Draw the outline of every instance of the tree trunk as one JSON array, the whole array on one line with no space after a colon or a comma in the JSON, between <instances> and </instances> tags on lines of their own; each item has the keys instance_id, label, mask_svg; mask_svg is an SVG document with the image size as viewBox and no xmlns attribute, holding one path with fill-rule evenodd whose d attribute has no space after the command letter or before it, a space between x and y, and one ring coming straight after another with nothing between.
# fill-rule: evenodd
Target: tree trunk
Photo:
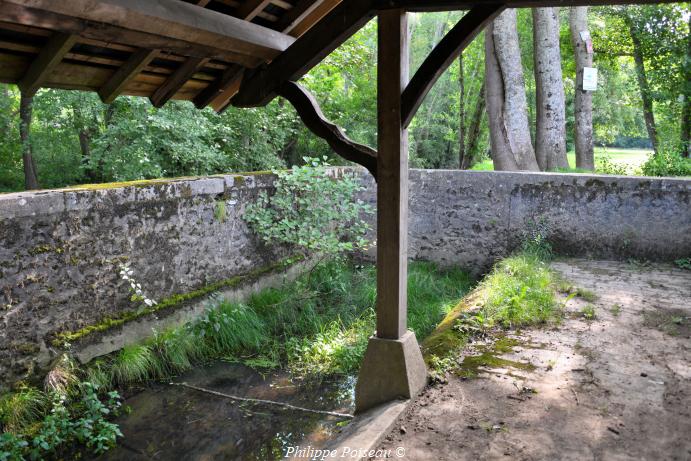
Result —
<instances>
[{"instance_id":1,"label":"tree trunk","mask_svg":"<svg viewBox=\"0 0 691 461\"><path fill-rule=\"evenodd\" d=\"M681 137L682 151L682 155L687 158L691 158L691 15L689 15L689 34L687 37L687 53L684 65L684 72L685 78L684 82L682 118Z\"/></svg>"},{"instance_id":2,"label":"tree trunk","mask_svg":"<svg viewBox=\"0 0 691 461\"><path fill-rule=\"evenodd\" d=\"M32 118L33 100L33 96L26 96L22 91L20 99L20 126L19 124L23 165L25 180L25 190L32 190L39 189L36 166L32 153L30 135Z\"/></svg>"},{"instance_id":3,"label":"tree trunk","mask_svg":"<svg viewBox=\"0 0 691 461\"><path fill-rule=\"evenodd\" d=\"M531 141L527 111L527 103L517 29L516 10L510 9L503 12L488 27L485 34L485 49L486 101L488 113L493 162L496 170L539 170Z\"/></svg>"},{"instance_id":4,"label":"tree trunk","mask_svg":"<svg viewBox=\"0 0 691 461\"><path fill-rule=\"evenodd\" d=\"M649 83L646 74L639 29L625 13L624 16L632 39L634 63L642 101L644 119L649 138L652 144L654 152L658 153L658 139L653 109L653 103Z\"/></svg>"},{"instance_id":5,"label":"tree trunk","mask_svg":"<svg viewBox=\"0 0 691 461\"><path fill-rule=\"evenodd\" d=\"M476 104L468 131L466 146L466 154L461 169L469 169L473 164L477 151L477 147L480 137L480 133L482 121L482 117L485 111L485 85L484 81L479 92Z\"/></svg>"},{"instance_id":6,"label":"tree trunk","mask_svg":"<svg viewBox=\"0 0 691 461\"><path fill-rule=\"evenodd\" d=\"M588 31L588 7L572 7L569 14L570 32L576 63L576 82L574 106L574 136L577 168L588 170L594 170L594 156L592 110L592 93L582 90L583 82L583 68L593 66L593 56L587 51L586 44L580 37L580 31Z\"/></svg>"},{"instance_id":7,"label":"tree trunk","mask_svg":"<svg viewBox=\"0 0 691 461\"><path fill-rule=\"evenodd\" d=\"M458 157L459 161L459 169L463 169L463 166L466 161L465 157L467 156L465 146L465 90L464 73L463 58L462 53L458 56L459 72L459 128L458 135L459 153Z\"/></svg>"},{"instance_id":8,"label":"tree trunk","mask_svg":"<svg viewBox=\"0 0 691 461\"><path fill-rule=\"evenodd\" d=\"M533 8L534 57L534 66L536 85L536 128L535 145L536 159L539 166L543 171L569 167L566 154L565 99L561 66L559 14L559 8Z\"/></svg>"}]
</instances>

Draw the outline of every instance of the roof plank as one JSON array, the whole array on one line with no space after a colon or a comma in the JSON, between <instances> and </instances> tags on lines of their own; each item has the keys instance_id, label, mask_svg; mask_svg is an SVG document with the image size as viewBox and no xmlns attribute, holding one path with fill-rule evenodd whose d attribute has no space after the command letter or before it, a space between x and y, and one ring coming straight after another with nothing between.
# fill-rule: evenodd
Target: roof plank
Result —
<instances>
[{"instance_id":1,"label":"roof plank","mask_svg":"<svg viewBox=\"0 0 691 461\"><path fill-rule=\"evenodd\" d=\"M42 85L55 67L61 62L63 58L71 49L77 41L77 35L58 32L52 35L45 46L41 50L37 56L33 61L24 75L18 83L18 85L22 92L28 95L33 95Z\"/></svg>"},{"instance_id":2,"label":"roof plank","mask_svg":"<svg viewBox=\"0 0 691 461\"><path fill-rule=\"evenodd\" d=\"M34 9L116 26L132 30L143 31L171 39L220 48L246 55L272 59L293 44L294 38L271 29L221 13L176 0L4 0L4 2L16 4Z\"/></svg>"},{"instance_id":3,"label":"roof plank","mask_svg":"<svg viewBox=\"0 0 691 461\"><path fill-rule=\"evenodd\" d=\"M98 93L102 101L107 104L112 103L117 96L123 92L124 88L159 54L158 50L141 49L132 54L132 55L123 66L120 67L103 86L99 89Z\"/></svg>"},{"instance_id":4,"label":"roof plank","mask_svg":"<svg viewBox=\"0 0 691 461\"><path fill-rule=\"evenodd\" d=\"M271 2L271 0L245 0L245 2L239 6L238 11L238 17L247 21L250 21L259 15Z\"/></svg>"},{"instance_id":5,"label":"roof plank","mask_svg":"<svg viewBox=\"0 0 691 461\"><path fill-rule=\"evenodd\" d=\"M189 79L201 68L208 63L209 58L201 58L191 57L184 62L149 98L153 106L159 108L163 106L166 102L172 98L175 94L185 83Z\"/></svg>"},{"instance_id":6,"label":"roof plank","mask_svg":"<svg viewBox=\"0 0 691 461\"><path fill-rule=\"evenodd\" d=\"M231 66L223 72L222 76L199 93L194 99L195 106L200 109L205 107L224 95L233 87L234 91L231 97L236 93L243 76L245 69L240 66Z\"/></svg>"}]
</instances>

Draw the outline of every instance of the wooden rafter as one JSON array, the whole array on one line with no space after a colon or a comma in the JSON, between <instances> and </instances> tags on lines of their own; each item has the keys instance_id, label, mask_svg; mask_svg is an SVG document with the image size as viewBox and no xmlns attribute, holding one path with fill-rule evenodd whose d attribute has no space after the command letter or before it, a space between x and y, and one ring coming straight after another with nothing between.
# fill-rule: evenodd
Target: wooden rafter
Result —
<instances>
[{"instance_id":1,"label":"wooden rafter","mask_svg":"<svg viewBox=\"0 0 691 461\"><path fill-rule=\"evenodd\" d=\"M323 0L299 0L294 7L287 11L277 22L275 26L275 29L284 33L290 33L294 27L308 16Z\"/></svg>"},{"instance_id":2,"label":"wooden rafter","mask_svg":"<svg viewBox=\"0 0 691 461\"><path fill-rule=\"evenodd\" d=\"M74 34L85 40L95 40L110 44L124 45L139 48L144 44L150 48L185 56L206 57L239 64L252 68L264 62L262 58L234 52L215 45L203 45L199 43L175 39L150 33L146 28L139 30L128 29L105 23L97 23L70 16L32 8L15 3L16 0L0 0L0 17L3 21L17 25L50 30ZM202 10L199 6L192 5L188 6Z\"/></svg>"},{"instance_id":3,"label":"wooden rafter","mask_svg":"<svg viewBox=\"0 0 691 461\"><path fill-rule=\"evenodd\" d=\"M69 52L76 42L78 36L59 32L52 35L45 46L41 50L19 82L18 85L22 92L30 96L34 94L42 85L46 80L52 71L62 60L65 55Z\"/></svg>"},{"instance_id":4,"label":"wooden rafter","mask_svg":"<svg viewBox=\"0 0 691 461\"><path fill-rule=\"evenodd\" d=\"M238 9L238 17L247 21L250 21L259 15L271 2L271 0L245 0L245 2L240 5Z\"/></svg>"},{"instance_id":5,"label":"wooden rafter","mask_svg":"<svg viewBox=\"0 0 691 461\"><path fill-rule=\"evenodd\" d=\"M375 12L372 8L372 0L349 0L340 4L313 27L298 39L293 45L265 67L246 74L239 92L233 99L232 103L237 106L246 107L266 105L275 96L277 91L285 82L298 80L315 65L346 40L374 16Z\"/></svg>"},{"instance_id":6,"label":"wooden rafter","mask_svg":"<svg viewBox=\"0 0 691 461\"><path fill-rule=\"evenodd\" d=\"M194 103L197 108L203 108L213 103L219 110L226 106L228 100L236 93L240 86L245 69L240 66L231 66L223 72L222 76L211 84L205 89L200 92L194 99ZM222 104L220 100L223 100Z\"/></svg>"},{"instance_id":7,"label":"wooden rafter","mask_svg":"<svg viewBox=\"0 0 691 461\"><path fill-rule=\"evenodd\" d=\"M428 93L441 75L483 28L489 22L505 9L504 5L494 4L477 6L470 10L451 30L437 45L423 62L405 89L402 96L403 126L407 127Z\"/></svg>"},{"instance_id":8,"label":"wooden rafter","mask_svg":"<svg viewBox=\"0 0 691 461\"><path fill-rule=\"evenodd\" d=\"M373 176L377 179L377 151L367 146L356 143L349 139L338 126L329 121L324 115L315 97L296 82L286 82L280 88L279 95L287 99L294 107L305 125L316 135L325 140L336 153L347 160L357 163L367 168Z\"/></svg>"},{"instance_id":9,"label":"wooden rafter","mask_svg":"<svg viewBox=\"0 0 691 461\"><path fill-rule=\"evenodd\" d=\"M268 28L221 13L202 8L196 5L174 0L2 0L6 3L19 5L40 11L63 15L87 21L107 24L125 29L139 31L144 30L148 33L172 40L178 40L205 46L209 46L264 59L272 59L293 44L294 38Z\"/></svg>"},{"instance_id":10,"label":"wooden rafter","mask_svg":"<svg viewBox=\"0 0 691 461\"><path fill-rule=\"evenodd\" d=\"M133 54L122 67L118 68L109 80L99 89L98 93L101 99L105 103L112 103L117 96L122 93L127 84L135 78L158 54L158 50L140 49Z\"/></svg>"},{"instance_id":11,"label":"wooden rafter","mask_svg":"<svg viewBox=\"0 0 691 461\"><path fill-rule=\"evenodd\" d=\"M162 107L196 72L209 62L209 58L204 58L190 57L173 73L169 77L152 95L150 98L151 103L156 107Z\"/></svg>"}]
</instances>

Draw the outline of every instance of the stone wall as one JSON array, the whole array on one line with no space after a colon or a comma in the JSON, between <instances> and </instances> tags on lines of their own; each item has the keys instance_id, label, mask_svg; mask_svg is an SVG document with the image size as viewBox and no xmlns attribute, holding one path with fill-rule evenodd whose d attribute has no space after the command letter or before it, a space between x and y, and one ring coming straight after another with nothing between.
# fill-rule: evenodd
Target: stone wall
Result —
<instances>
[{"instance_id":1,"label":"stone wall","mask_svg":"<svg viewBox=\"0 0 691 461\"><path fill-rule=\"evenodd\" d=\"M443 170L411 170L409 190L409 254L411 258L430 260L446 265L460 265L477 274L487 269L493 262L514 250L540 224L557 254L596 258L668 260L691 256L691 180L681 179L569 174ZM375 181L368 175L364 180L370 191ZM366 199L374 205L376 199L368 193Z\"/></svg>"},{"instance_id":2,"label":"stone wall","mask_svg":"<svg viewBox=\"0 0 691 461\"><path fill-rule=\"evenodd\" d=\"M92 341L98 334L79 335L81 328L91 328L96 331L136 318L144 305L130 300L129 285L119 275L120 266L127 263L148 297L159 301L160 310L149 316L166 316L188 301L199 298L212 288L229 289L269 272L281 269L281 263L287 255L284 250L268 248L252 234L240 217L247 203L253 202L259 191L272 188L273 176L269 174L235 175L169 181L148 181L60 190L0 195L0 377L0 383L14 380L46 367L59 350L59 333L70 332L77 349Z\"/></svg>"},{"instance_id":3,"label":"stone wall","mask_svg":"<svg viewBox=\"0 0 691 461\"><path fill-rule=\"evenodd\" d=\"M263 190L271 190L273 178L269 173L130 183L28 193L0 195L0 386L47 366L68 333L79 356L87 359L114 349L150 331L153 320L169 318L180 323L199 313L198 301L211 290L243 292L242 285L262 286L257 279L283 273L286 249L268 248L251 233L242 219L243 209ZM604 258L637 258L669 260L691 255L691 180L533 173L506 173L412 170L410 174L410 257L464 267L478 274L517 247L536 221L542 223L557 253ZM118 274L121 264L129 265L149 297L159 301L160 310L141 317L137 311L141 304L131 302L127 284ZM362 198L373 203L376 197L373 178L363 171L362 179L367 188Z\"/></svg>"}]
</instances>

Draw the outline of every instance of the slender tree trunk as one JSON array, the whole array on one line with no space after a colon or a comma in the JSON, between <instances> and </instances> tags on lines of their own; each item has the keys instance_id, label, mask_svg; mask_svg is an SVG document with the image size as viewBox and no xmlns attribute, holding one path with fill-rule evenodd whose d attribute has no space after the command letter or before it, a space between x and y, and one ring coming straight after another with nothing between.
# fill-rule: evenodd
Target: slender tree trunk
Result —
<instances>
[{"instance_id":1,"label":"slender tree trunk","mask_svg":"<svg viewBox=\"0 0 691 461\"><path fill-rule=\"evenodd\" d=\"M477 146L479 142L482 121L482 117L485 111L485 86L484 81L479 92L475 107L468 132L466 147L466 154L461 169L469 169L473 164L477 151Z\"/></svg>"},{"instance_id":2,"label":"slender tree trunk","mask_svg":"<svg viewBox=\"0 0 691 461\"><path fill-rule=\"evenodd\" d=\"M531 140L527 111L527 103L517 29L516 10L510 9L503 12L486 28L485 39L486 101L488 113L493 162L496 170L539 170Z\"/></svg>"},{"instance_id":3,"label":"slender tree trunk","mask_svg":"<svg viewBox=\"0 0 691 461\"><path fill-rule=\"evenodd\" d=\"M550 170L569 167L566 153L565 98L561 66L559 14L559 8L533 8L534 57L534 66L536 85L536 128L535 145L536 159L541 170Z\"/></svg>"},{"instance_id":4,"label":"slender tree trunk","mask_svg":"<svg viewBox=\"0 0 691 461\"><path fill-rule=\"evenodd\" d=\"M682 155L687 158L691 158L691 15L689 15L689 34L687 37L687 53L684 65L684 73L685 77L683 89L683 100L681 136L682 151Z\"/></svg>"},{"instance_id":5,"label":"slender tree trunk","mask_svg":"<svg viewBox=\"0 0 691 461\"><path fill-rule=\"evenodd\" d=\"M458 157L459 163L459 169L463 169L466 155L465 142L465 91L464 72L463 57L461 52L458 59L459 69L459 128L458 135L459 153Z\"/></svg>"},{"instance_id":6,"label":"slender tree trunk","mask_svg":"<svg viewBox=\"0 0 691 461\"><path fill-rule=\"evenodd\" d=\"M574 106L574 135L576 158L576 167L581 169L594 170L594 156L592 110L592 93L582 90L583 82L583 68L593 66L593 56L588 52L585 42L581 39L580 32L588 30L588 7L571 7L569 16L570 32L576 63L576 82Z\"/></svg>"},{"instance_id":7,"label":"slender tree trunk","mask_svg":"<svg viewBox=\"0 0 691 461\"><path fill-rule=\"evenodd\" d=\"M646 73L639 29L625 13L625 20L628 26L633 46L633 54L637 79L641 95L644 119L649 138L652 144L654 152L657 153L659 149L657 132L653 109L653 103L649 84Z\"/></svg>"},{"instance_id":8,"label":"slender tree trunk","mask_svg":"<svg viewBox=\"0 0 691 461\"><path fill-rule=\"evenodd\" d=\"M30 137L32 117L33 101L33 96L26 96L22 91L20 99L20 138L21 142L23 166L25 179L25 190L32 190L39 189L39 185L37 175L36 165L33 157Z\"/></svg>"}]
</instances>

